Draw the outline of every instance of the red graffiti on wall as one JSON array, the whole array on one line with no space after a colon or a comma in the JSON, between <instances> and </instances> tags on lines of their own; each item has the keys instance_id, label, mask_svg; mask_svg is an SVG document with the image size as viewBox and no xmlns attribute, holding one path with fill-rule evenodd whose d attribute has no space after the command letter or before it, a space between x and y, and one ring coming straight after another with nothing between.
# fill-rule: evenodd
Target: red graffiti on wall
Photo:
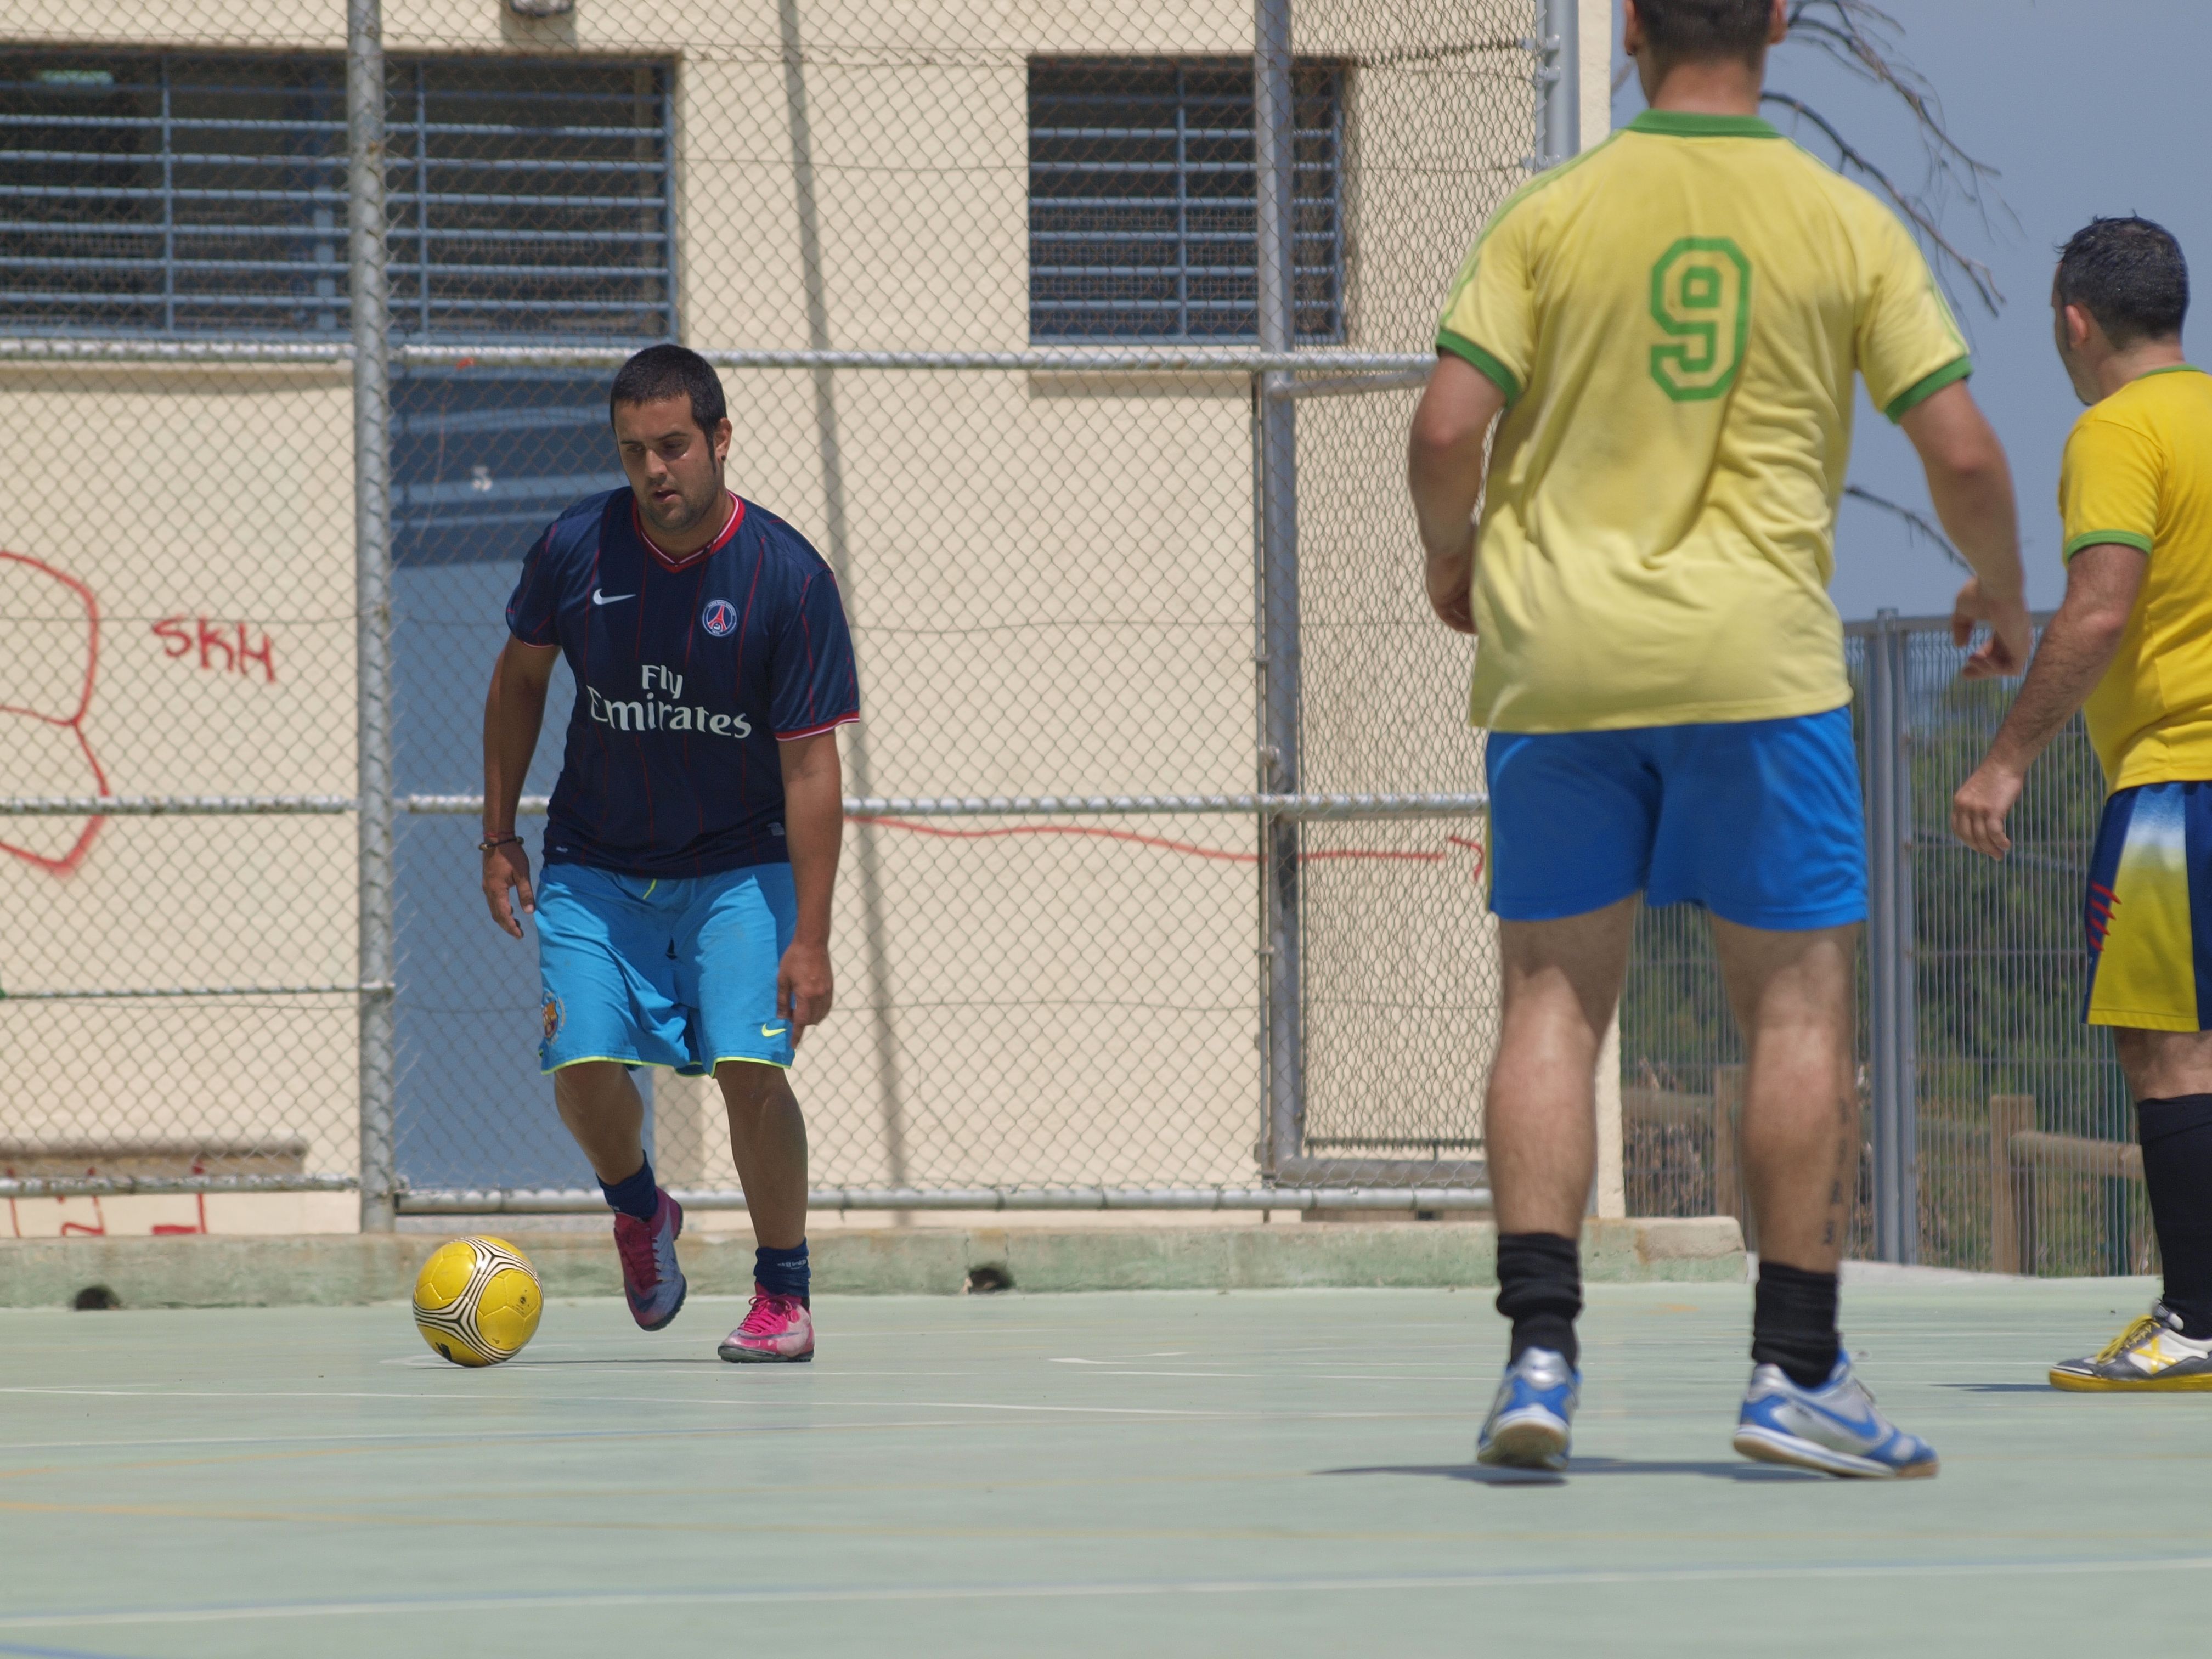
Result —
<instances>
[{"instance_id":1,"label":"red graffiti on wall","mask_svg":"<svg viewBox=\"0 0 2212 1659\"><path fill-rule=\"evenodd\" d=\"M152 625L152 632L163 641L165 654L173 659L189 656L197 648L199 669L248 676L250 665L258 664L265 684L276 683L272 641L264 630L257 647L252 643L247 623L229 623L179 615L162 618Z\"/></svg>"},{"instance_id":2,"label":"red graffiti on wall","mask_svg":"<svg viewBox=\"0 0 2212 1659\"><path fill-rule=\"evenodd\" d=\"M60 745L69 751L69 759L43 774L76 775L82 780L82 793L103 797L110 793L106 777L82 728L91 703L99 664L100 619L98 603L90 589L78 579L28 556L0 550L0 574L29 578L39 589L50 582L66 593L65 607L82 610L83 623L82 674L72 703L64 697L62 706L37 707L11 700L31 691L17 692L8 684L4 665L0 665L0 720L32 722L33 731L21 734L40 746ZM79 866L106 821L101 816L87 817L68 849L58 855L13 842L0 830L0 850L56 875L67 875Z\"/></svg>"}]
</instances>

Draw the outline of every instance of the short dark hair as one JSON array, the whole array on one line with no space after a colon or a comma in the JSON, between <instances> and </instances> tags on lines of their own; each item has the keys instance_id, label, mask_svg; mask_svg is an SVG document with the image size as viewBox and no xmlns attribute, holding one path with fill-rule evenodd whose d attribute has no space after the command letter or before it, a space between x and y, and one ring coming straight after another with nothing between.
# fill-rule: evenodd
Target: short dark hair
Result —
<instances>
[{"instance_id":1,"label":"short dark hair","mask_svg":"<svg viewBox=\"0 0 2212 1659\"><path fill-rule=\"evenodd\" d=\"M702 434L711 438L716 425L726 417L726 403L723 387L715 369L698 353L671 343L650 346L629 357L617 374L609 397L611 422L616 404L642 404L684 395L688 399L692 417Z\"/></svg>"},{"instance_id":2,"label":"short dark hair","mask_svg":"<svg viewBox=\"0 0 2212 1659\"><path fill-rule=\"evenodd\" d=\"M1637 0L1637 11L1652 49L1663 59L1693 61L1717 58L1738 58L1757 62L1768 46L1772 0Z\"/></svg>"},{"instance_id":3,"label":"short dark hair","mask_svg":"<svg viewBox=\"0 0 2212 1659\"><path fill-rule=\"evenodd\" d=\"M2061 304L2080 305L2088 311L2116 347L2179 334L2188 309L2189 284L2186 264L2177 240L2161 226L2141 217L2096 218L2063 245L2056 277L2056 291Z\"/></svg>"}]
</instances>

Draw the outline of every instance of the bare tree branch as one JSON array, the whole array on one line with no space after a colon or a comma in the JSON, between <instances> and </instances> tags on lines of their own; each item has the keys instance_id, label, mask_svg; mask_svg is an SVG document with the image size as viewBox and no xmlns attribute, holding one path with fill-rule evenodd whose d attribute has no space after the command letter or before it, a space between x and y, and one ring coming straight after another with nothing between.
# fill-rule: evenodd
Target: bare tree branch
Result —
<instances>
[{"instance_id":1,"label":"bare tree branch","mask_svg":"<svg viewBox=\"0 0 2212 1659\"><path fill-rule=\"evenodd\" d=\"M1967 178L1988 182L1999 176L1995 168L1969 155L1948 133L1935 88L1902 54L1898 39L1905 32L1896 18L1864 0L1793 0L1788 21L1794 36L1806 40L1859 77L1886 88L1907 106L1925 138Z\"/></svg>"},{"instance_id":2,"label":"bare tree branch","mask_svg":"<svg viewBox=\"0 0 2212 1659\"><path fill-rule=\"evenodd\" d=\"M1791 39L1897 99L1908 112L1927 161L1927 176L1918 191L1906 191L1840 134L1834 125L1802 100L1784 94L1768 93L1765 100L1793 111L1819 128L1838 153L1839 165L1875 182L1922 235L1940 264L1948 265L1969 284L1984 307L1994 315L2005 301L1988 265L1966 256L1938 227L1946 201L1955 197L1972 207L1986 227L1992 207L2011 216L1996 187L1999 170L1968 152L1949 131L1939 96L1902 51L1903 25L1870 0L1790 0L1788 16Z\"/></svg>"},{"instance_id":3,"label":"bare tree branch","mask_svg":"<svg viewBox=\"0 0 2212 1659\"><path fill-rule=\"evenodd\" d=\"M1861 501L1901 520L1907 527L1909 539L1915 540L1923 536L1934 543L1947 557L1961 569L1971 570L1971 567L1938 526L1920 513L1856 484L1846 484L1844 493L1846 496Z\"/></svg>"},{"instance_id":4,"label":"bare tree branch","mask_svg":"<svg viewBox=\"0 0 2212 1659\"><path fill-rule=\"evenodd\" d=\"M1942 230L1929 203L1899 188L1887 172L1850 143L1833 125L1803 100L1787 94L1769 89L1762 94L1762 101L1790 109L1816 126L1838 150L1839 165L1844 171L1857 173L1873 180L1932 247L1958 269L1986 308L1996 314L2005 300L1988 264L1965 253Z\"/></svg>"}]
</instances>

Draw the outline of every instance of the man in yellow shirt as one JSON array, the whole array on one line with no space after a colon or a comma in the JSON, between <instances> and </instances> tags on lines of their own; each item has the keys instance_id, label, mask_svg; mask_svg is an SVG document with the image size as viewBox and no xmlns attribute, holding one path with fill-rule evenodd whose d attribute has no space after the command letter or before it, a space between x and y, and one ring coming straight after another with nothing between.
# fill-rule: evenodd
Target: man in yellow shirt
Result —
<instances>
[{"instance_id":1,"label":"man in yellow shirt","mask_svg":"<svg viewBox=\"0 0 2212 1659\"><path fill-rule=\"evenodd\" d=\"M1485 1462L1564 1468L1577 1395L1578 1234L1595 1170L1594 1066L1622 987L1638 899L1705 907L1748 1052L1742 1143L1762 1247L1748 1388L1734 1439L1744 1455L1854 1476L1932 1474L1934 1450L1886 1422L1853 1374L1837 1332L1837 1271L1858 1146L1851 999L1857 929L1866 913L1863 817L1838 617L1826 592L1858 375L1919 450L1940 515L1978 574L1960 593L1954 627L1992 626L1974 672L2018 672L2028 644L2009 476L2002 450L1966 390L1968 352L1916 246L1892 214L1758 118L1765 52L1786 29L1783 0L1627 0L1625 36L1651 108L1596 149L1537 179L1497 212L1459 273L1438 332L1438 364L1414 420L1409 468L1432 605L1444 623L1480 637L1470 714L1485 728L1504 975L1504 1026L1486 1098L1486 1142L1498 1225L1498 1310L1514 1322L1507 1372L1477 1446Z\"/></svg>"},{"instance_id":2,"label":"man in yellow shirt","mask_svg":"<svg viewBox=\"0 0 2212 1659\"><path fill-rule=\"evenodd\" d=\"M2067 592L1986 759L1954 797L1954 827L1963 841L1996 859L2009 848L2003 823L2034 757L2081 708L2110 787L2093 853L2084 913L2090 962L2087 1021L2110 1027L2137 1109L2143 1169L2165 1271L2163 1298L2098 1355L2054 1366L2051 1382L2072 1390L2212 1389L2212 377L2185 363L2180 335L2189 299L2186 265L2175 240L2157 224L2132 218L2094 221L2066 246L2052 290L2057 351L2086 410L2068 439L2060 480Z\"/></svg>"}]
</instances>

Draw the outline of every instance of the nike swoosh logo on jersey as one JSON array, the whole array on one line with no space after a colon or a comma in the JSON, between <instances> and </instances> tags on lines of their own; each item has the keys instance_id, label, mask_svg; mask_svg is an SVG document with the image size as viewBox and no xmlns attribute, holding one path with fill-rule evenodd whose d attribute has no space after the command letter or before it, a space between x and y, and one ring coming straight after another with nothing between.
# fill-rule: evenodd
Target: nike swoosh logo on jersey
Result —
<instances>
[{"instance_id":1,"label":"nike swoosh logo on jersey","mask_svg":"<svg viewBox=\"0 0 2212 1659\"><path fill-rule=\"evenodd\" d=\"M788 1027L773 1027L764 1024L761 1028L761 1034L764 1036L772 1038L781 1036L787 1030Z\"/></svg>"},{"instance_id":2,"label":"nike swoosh logo on jersey","mask_svg":"<svg viewBox=\"0 0 2212 1659\"><path fill-rule=\"evenodd\" d=\"M608 596L600 590L595 589L592 596L592 603L596 606L618 602L637 596L634 593Z\"/></svg>"}]
</instances>

